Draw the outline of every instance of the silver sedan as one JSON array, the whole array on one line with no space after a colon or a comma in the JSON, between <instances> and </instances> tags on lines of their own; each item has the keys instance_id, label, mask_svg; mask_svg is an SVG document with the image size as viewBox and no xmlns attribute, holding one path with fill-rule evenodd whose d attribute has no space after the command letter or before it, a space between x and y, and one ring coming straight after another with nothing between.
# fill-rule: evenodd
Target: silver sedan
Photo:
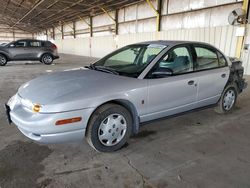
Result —
<instances>
[{"instance_id":1,"label":"silver sedan","mask_svg":"<svg viewBox=\"0 0 250 188\"><path fill-rule=\"evenodd\" d=\"M106 56L95 63L82 69L54 73L49 75L41 76L22 85L6 105L6 110L9 122L13 122L24 135L33 140L44 143L67 142L80 140L86 137L89 144L95 149L103 152L114 151L122 147L132 134L138 133L140 123L210 105L216 105L216 111L223 113L231 112L235 104L238 95L246 86L243 76L243 68L240 61L228 58L219 50L209 44L183 41L150 41L126 46Z\"/></svg>"}]
</instances>

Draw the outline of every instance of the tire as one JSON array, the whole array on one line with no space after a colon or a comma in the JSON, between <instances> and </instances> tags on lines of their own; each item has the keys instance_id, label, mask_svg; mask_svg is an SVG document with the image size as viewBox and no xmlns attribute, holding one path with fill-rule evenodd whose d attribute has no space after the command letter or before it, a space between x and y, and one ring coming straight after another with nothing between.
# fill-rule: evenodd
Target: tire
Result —
<instances>
[{"instance_id":1,"label":"tire","mask_svg":"<svg viewBox=\"0 0 250 188\"><path fill-rule=\"evenodd\" d=\"M7 60L6 56L5 56L1 54L0 55L0 66L5 66L7 64Z\"/></svg>"},{"instance_id":2,"label":"tire","mask_svg":"<svg viewBox=\"0 0 250 188\"><path fill-rule=\"evenodd\" d=\"M115 104L105 104L97 109L92 115L87 128L86 135L87 142L96 150L100 152L111 152L115 151L119 149L126 143L130 136L132 131L132 118L130 112L125 108L119 105Z\"/></svg>"},{"instance_id":3,"label":"tire","mask_svg":"<svg viewBox=\"0 0 250 188\"><path fill-rule=\"evenodd\" d=\"M41 58L41 62L45 64L46 65L51 65L53 62L53 56L49 54L44 54Z\"/></svg>"},{"instance_id":4,"label":"tire","mask_svg":"<svg viewBox=\"0 0 250 188\"><path fill-rule=\"evenodd\" d=\"M233 84L227 85L223 92L219 101L218 102L217 107L215 109L216 112L222 114L224 114L232 112L235 106L235 104L237 100L238 93L235 85Z\"/></svg>"}]
</instances>

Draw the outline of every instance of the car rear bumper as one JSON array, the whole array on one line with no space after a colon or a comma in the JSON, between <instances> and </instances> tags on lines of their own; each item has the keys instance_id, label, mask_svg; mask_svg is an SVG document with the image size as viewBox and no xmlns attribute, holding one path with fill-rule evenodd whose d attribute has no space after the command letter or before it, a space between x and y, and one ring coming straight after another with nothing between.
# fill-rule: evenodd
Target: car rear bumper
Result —
<instances>
[{"instance_id":1,"label":"car rear bumper","mask_svg":"<svg viewBox=\"0 0 250 188\"><path fill-rule=\"evenodd\" d=\"M56 59L59 59L61 57L57 55L52 58Z\"/></svg>"}]
</instances>

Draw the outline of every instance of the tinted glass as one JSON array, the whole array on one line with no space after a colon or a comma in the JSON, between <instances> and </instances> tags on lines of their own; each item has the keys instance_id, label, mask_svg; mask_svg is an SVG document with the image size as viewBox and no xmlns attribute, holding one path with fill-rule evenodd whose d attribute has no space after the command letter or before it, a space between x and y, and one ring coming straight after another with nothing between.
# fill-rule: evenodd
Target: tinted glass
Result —
<instances>
[{"instance_id":1,"label":"tinted glass","mask_svg":"<svg viewBox=\"0 0 250 188\"><path fill-rule=\"evenodd\" d=\"M189 51L188 50L186 47L178 47L174 49L167 53L159 63L157 68L160 68L161 70L168 69L174 74L179 74L192 71L193 69L192 63Z\"/></svg>"},{"instance_id":2,"label":"tinted glass","mask_svg":"<svg viewBox=\"0 0 250 188\"><path fill-rule=\"evenodd\" d=\"M222 67L226 66L227 64L225 57L219 52L218 51L219 61L219 66Z\"/></svg>"},{"instance_id":3,"label":"tinted glass","mask_svg":"<svg viewBox=\"0 0 250 188\"><path fill-rule=\"evenodd\" d=\"M210 49L203 47L195 47L195 51L197 55L197 57L195 63L195 70L202 70L214 68L219 67L219 62L216 51L214 51Z\"/></svg>"},{"instance_id":4,"label":"tinted glass","mask_svg":"<svg viewBox=\"0 0 250 188\"><path fill-rule=\"evenodd\" d=\"M40 47L41 46L41 42L39 41L31 41L30 44L31 47Z\"/></svg>"},{"instance_id":5,"label":"tinted glass","mask_svg":"<svg viewBox=\"0 0 250 188\"><path fill-rule=\"evenodd\" d=\"M18 41L13 45L16 47L26 47L27 46L27 42L25 41Z\"/></svg>"}]
</instances>

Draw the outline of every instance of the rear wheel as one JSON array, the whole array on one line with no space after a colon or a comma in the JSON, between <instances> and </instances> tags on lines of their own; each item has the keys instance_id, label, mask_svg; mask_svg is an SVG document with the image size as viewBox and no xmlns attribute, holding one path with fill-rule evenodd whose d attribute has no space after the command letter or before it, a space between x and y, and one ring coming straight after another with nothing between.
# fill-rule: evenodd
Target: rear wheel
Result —
<instances>
[{"instance_id":1,"label":"rear wheel","mask_svg":"<svg viewBox=\"0 0 250 188\"><path fill-rule=\"evenodd\" d=\"M44 54L41 59L41 62L47 65L51 65L53 63L53 59L52 55L48 54Z\"/></svg>"},{"instance_id":2,"label":"rear wheel","mask_svg":"<svg viewBox=\"0 0 250 188\"><path fill-rule=\"evenodd\" d=\"M0 54L0 66L5 66L7 63L7 59L4 55Z\"/></svg>"},{"instance_id":3,"label":"rear wheel","mask_svg":"<svg viewBox=\"0 0 250 188\"><path fill-rule=\"evenodd\" d=\"M130 136L132 129L132 118L130 112L125 108L119 105L113 104L106 104L97 109L94 113L91 118L87 129L86 136L88 143L96 150L102 152L110 152L115 151L119 149L126 143Z\"/></svg>"},{"instance_id":4,"label":"rear wheel","mask_svg":"<svg viewBox=\"0 0 250 188\"><path fill-rule=\"evenodd\" d=\"M232 111L235 105L237 99L237 95L238 95L237 91L234 85L232 84L231 84L227 86L224 90L220 99L218 103L218 105L215 110L217 111L215 112L222 113L228 113Z\"/></svg>"}]
</instances>

